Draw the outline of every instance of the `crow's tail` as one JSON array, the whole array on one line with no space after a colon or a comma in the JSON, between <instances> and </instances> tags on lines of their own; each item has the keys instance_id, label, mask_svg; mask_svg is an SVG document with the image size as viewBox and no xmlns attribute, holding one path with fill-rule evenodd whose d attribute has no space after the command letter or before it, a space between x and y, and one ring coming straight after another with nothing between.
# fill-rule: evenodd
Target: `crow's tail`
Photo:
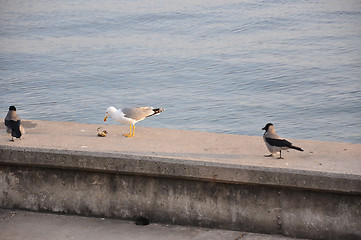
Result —
<instances>
[{"instance_id":1,"label":"crow's tail","mask_svg":"<svg viewBox=\"0 0 361 240\"><path fill-rule=\"evenodd\" d=\"M292 145L288 147L299 151L305 151L299 147Z\"/></svg>"}]
</instances>

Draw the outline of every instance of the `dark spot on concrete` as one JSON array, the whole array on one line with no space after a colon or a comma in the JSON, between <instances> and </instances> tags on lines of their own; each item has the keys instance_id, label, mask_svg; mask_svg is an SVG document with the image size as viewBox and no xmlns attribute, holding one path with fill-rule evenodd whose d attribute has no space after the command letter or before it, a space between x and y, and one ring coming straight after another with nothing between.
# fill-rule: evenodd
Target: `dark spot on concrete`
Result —
<instances>
[{"instance_id":1,"label":"dark spot on concrete","mask_svg":"<svg viewBox=\"0 0 361 240\"><path fill-rule=\"evenodd\" d=\"M150 223L149 218L144 217L142 216L138 216L140 217L136 217L135 220L135 224L137 225L146 226L144 225L149 225Z\"/></svg>"}]
</instances>

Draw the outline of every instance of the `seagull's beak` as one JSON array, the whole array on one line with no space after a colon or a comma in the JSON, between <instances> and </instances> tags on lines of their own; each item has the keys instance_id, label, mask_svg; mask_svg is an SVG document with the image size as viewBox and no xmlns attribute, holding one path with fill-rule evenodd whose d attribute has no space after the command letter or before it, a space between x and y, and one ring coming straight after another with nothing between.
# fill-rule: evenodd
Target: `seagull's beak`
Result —
<instances>
[{"instance_id":1,"label":"seagull's beak","mask_svg":"<svg viewBox=\"0 0 361 240\"><path fill-rule=\"evenodd\" d=\"M108 117L108 115L106 115L104 119L104 121L106 121Z\"/></svg>"}]
</instances>

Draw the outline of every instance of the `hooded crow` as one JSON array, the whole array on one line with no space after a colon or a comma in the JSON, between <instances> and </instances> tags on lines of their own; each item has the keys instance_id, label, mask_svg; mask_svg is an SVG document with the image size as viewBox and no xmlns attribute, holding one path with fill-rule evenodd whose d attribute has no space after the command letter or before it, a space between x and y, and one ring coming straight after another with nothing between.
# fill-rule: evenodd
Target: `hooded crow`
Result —
<instances>
[{"instance_id":1,"label":"hooded crow","mask_svg":"<svg viewBox=\"0 0 361 240\"><path fill-rule=\"evenodd\" d=\"M264 155L267 157L272 157L274 153L280 152L280 156L279 159L283 159L281 155L281 150L285 150L291 148L299 151L303 151L304 150L299 147L295 146L290 142L286 140L281 138L276 134L275 129L272 123L268 123L262 130L266 130L263 136L264 141L268 149L271 153L270 155Z\"/></svg>"},{"instance_id":2,"label":"hooded crow","mask_svg":"<svg viewBox=\"0 0 361 240\"><path fill-rule=\"evenodd\" d=\"M17 115L15 106L11 106L10 105L9 110L5 118L5 123L6 129L9 134L11 134L12 138L11 140L14 141L14 137L20 139L21 137L25 132L23 126L21 125L21 121L18 115Z\"/></svg>"}]
</instances>

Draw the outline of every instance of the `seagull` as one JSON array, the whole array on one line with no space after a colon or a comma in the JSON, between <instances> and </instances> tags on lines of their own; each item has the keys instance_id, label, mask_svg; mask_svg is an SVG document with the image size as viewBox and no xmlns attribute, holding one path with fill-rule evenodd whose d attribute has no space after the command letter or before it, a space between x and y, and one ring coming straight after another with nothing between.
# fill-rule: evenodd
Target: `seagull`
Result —
<instances>
[{"instance_id":1,"label":"seagull","mask_svg":"<svg viewBox=\"0 0 361 240\"><path fill-rule=\"evenodd\" d=\"M107 108L106 113L106 117L105 115L104 121L106 121L108 117L109 116L116 120L117 121L122 124L129 124L130 127L129 134L124 134L124 136L129 137L133 137L135 134L135 126L134 124L146 118L151 116L156 115L164 111L164 109L162 108L158 108L154 109L153 107L145 107L125 108L117 110L115 107L112 106Z\"/></svg>"},{"instance_id":2,"label":"seagull","mask_svg":"<svg viewBox=\"0 0 361 240\"><path fill-rule=\"evenodd\" d=\"M5 123L6 129L9 134L11 134L12 138L11 141L14 141L14 137L20 139L21 137L25 132L23 126L21 125L21 121L19 117L16 112L16 108L15 106L11 106L10 105L9 110L5 118Z\"/></svg>"},{"instance_id":3,"label":"seagull","mask_svg":"<svg viewBox=\"0 0 361 240\"><path fill-rule=\"evenodd\" d=\"M279 159L283 159L281 155L281 150L285 150L291 148L299 151L303 151L304 150L299 147L295 146L290 142L286 140L281 138L276 134L275 129L272 123L268 123L262 130L266 130L263 136L264 141L268 149L271 153L270 155L265 155L265 157L272 157L274 153L280 152L280 156Z\"/></svg>"}]
</instances>

